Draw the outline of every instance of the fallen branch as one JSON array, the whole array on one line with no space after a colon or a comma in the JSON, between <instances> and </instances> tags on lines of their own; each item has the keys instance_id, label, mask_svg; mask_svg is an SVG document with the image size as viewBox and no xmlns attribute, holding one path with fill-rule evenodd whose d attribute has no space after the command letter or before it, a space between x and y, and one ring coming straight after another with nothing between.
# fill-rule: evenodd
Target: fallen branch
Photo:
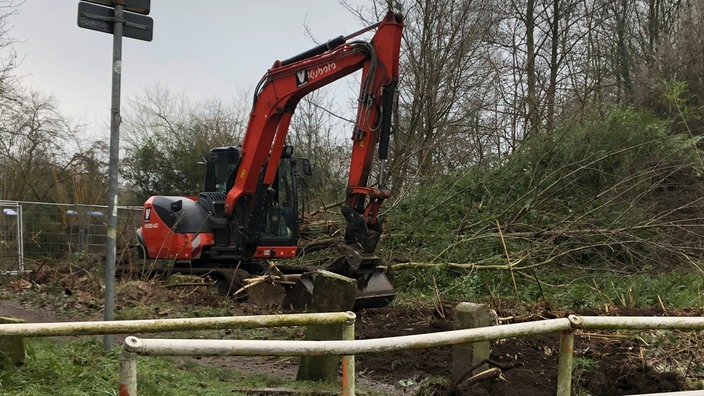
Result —
<instances>
[{"instance_id":1,"label":"fallen branch","mask_svg":"<svg viewBox=\"0 0 704 396\"><path fill-rule=\"evenodd\" d=\"M511 274L511 277L516 295L517 301L521 301L516 282L515 277L513 270L514 265L511 261L510 256L499 221L496 218L496 223L497 227L501 240L504 251L509 269Z\"/></svg>"},{"instance_id":2,"label":"fallen branch","mask_svg":"<svg viewBox=\"0 0 704 396\"><path fill-rule=\"evenodd\" d=\"M503 264L497 265L487 265L472 263L443 263L421 262L412 262L399 263L390 265L390 270L406 270L411 269L434 268L462 269L471 271L481 269L508 270L508 265Z\"/></svg>"},{"instance_id":3,"label":"fallen branch","mask_svg":"<svg viewBox=\"0 0 704 396\"><path fill-rule=\"evenodd\" d=\"M305 244L299 248L298 253L299 256L316 251L325 249L333 247L341 243L341 239L334 237L332 238L326 238L314 240Z\"/></svg>"},{"instance_id":4,"label":"fallen branch","mask_svg":"<svg viewBox=\"0 0 704 396\"><path fill-rule=\"evenodd\" d=\"M446 316L444 310L443 304L437 284L435 276L433 274L432 279L435 293L437 300L438 306L437 304L436 310L443 320L445 320Z\"/></svg>"},{"instance_id":5,"label":"fallen branch","mask_svg":"<svg viewBox=\"0 0 704 396\"><path fill-rule=\"evenodd\" d=\"M501 369L497 368L491 368L486 370L467 379L466 382L470 386L479 382L491 379L499 378L502 373Z\"/></svg>"},{"instance_id":6,"label":"fallen branch","mask_svg":"<svg viewBox=\"0 0 704 396\"><path fill-rule=\"evenodd\" d=\"M326 211L335 207L340 206L345 202L341 201L336 203L326 205L321 207L310 213L310 216L314 216L322 212L326 212Z\"/></svg>"},{"instance_id":7,"label":"fallen branch","mask_svg":"<svg viewBox=\"0 0 704 396\"><path fill-rule=\"evenodd\" d=\"M166 285L165 287L167 288L188 287L195 287L206 286L206 287L211 285L210 283L202 282L194 282L190 283L182 283Z\"/></svg>"},{"instance_id":8,"label":"fallen branch","mask_svg":"<svg viewBox=\"0 0 704 396\"><path fill-rule=\"evenodd\" d=\"M510 370L514 368L523 366L524 362L508 363L501 363L488 359L484 359L466 370L458 379L451 384L453 392L461 384L466 381L466 383L470 386L479 382L500 377L504 371ZM486 364L492 367L468 378L472 373L480 367Z\"/></svg>"},{"instance_id":9,"label":"fallen branch","mask_svg":"<svg viewBox=\"0 0 704 396\"><path fill-rule=\"evenodd\" d=\"M289 279L273 262L269 261L269 265L267 269L268 274L242 279L245 284L232 295L238 295L245 292L248 289L263 283L267 283L283 285L294 285L296 282Z\"/></svg>"}]
</instances>

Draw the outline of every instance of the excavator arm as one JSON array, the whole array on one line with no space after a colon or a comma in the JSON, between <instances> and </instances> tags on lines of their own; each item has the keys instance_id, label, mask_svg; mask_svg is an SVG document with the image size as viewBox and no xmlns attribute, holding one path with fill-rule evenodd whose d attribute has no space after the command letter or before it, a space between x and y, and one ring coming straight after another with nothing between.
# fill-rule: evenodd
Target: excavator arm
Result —
<instances>
[{"instance_id":1,"label":"excavator arm","mask_svg":"<svg viewBox=\"0 0 704 396\"><path fill-rule=\"evenodd\" d=\"M392 99L398 79L399 59L403 20L400 14L388 12L381 22L346 37L339 37L287 60L275 62L259 83L254 96L254 100L241 150L241 155L225 200L225 213L231 220L230 236L232 245L253 248L258 244L265 211L275 196L271 191L291 119L298 103L305 95L361 69L362 73L358 110L352 136L353 146L345 201L342 207L342 213L348 223L345 235L345 243L360 247L362 253L373 253L379 239L380 229L378 215L380 206L390 193L382 188L369 186L369 178L373 163L375 147L379 146L379 159L386 160L390 132ZM371 41L350 41L354 37L373 29L377 29Z\"/></svg>"}]
</instances>

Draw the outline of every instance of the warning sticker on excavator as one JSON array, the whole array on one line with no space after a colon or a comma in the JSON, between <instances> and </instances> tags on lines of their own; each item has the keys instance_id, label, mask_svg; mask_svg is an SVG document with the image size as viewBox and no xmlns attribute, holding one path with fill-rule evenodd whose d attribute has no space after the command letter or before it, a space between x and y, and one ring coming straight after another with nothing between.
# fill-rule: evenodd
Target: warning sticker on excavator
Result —
<instances>
[{"instance_id":1,"label":"warning sticker on excavator","mask_svg":"<svg viewBox=\"0 0 704 396\"><path fill-rule=\"evenodd\" d=\"M241 179L245 179L247 172L247 170L246 169L242 169L240 172L240 177Z\"/></svg>"}]
</instances>

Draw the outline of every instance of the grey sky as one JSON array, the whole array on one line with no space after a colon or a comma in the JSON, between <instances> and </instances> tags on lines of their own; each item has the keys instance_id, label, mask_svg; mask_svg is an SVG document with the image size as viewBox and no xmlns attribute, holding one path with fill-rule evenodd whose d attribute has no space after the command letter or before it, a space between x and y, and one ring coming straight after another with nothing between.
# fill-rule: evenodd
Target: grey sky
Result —
<instances>
[{"instance_id":1,"label":"grey sky","mask_svg":"<svg viewBox=\"0 0 704 396\"><path fill-rule=\"evenodd\" d=\"M315 40L322 42L339 35L352 33L361 27L360 22L334 0L260 0L256 1L234 0L152 0L150 17L154 18L154 37L152 42L123 39L122 100L124 110L126 101L149 86L160 84L177 93L183 92L193 101L216 97L228 101L242 91L250 90L276 59L285 59L315 45L304 29L307 25ZM20 41L14 47L23 60L19 69L25 85L55 98L64 114L87 125L86 130L93 137L106 137L110 108L112 35L77 27L77 0L26 0L10 18L12 37Z\"/></svg>"}]
</instances>

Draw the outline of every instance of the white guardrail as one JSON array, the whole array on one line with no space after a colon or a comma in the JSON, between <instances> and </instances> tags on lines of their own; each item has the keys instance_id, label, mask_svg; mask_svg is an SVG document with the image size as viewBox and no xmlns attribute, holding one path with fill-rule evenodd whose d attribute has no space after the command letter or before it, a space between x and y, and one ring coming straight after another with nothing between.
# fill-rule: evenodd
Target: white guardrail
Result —
<instances>
[{"instance_id":1,"label":"white guardrail","mask_svg":"<svg viewBox=\"0 0 704 396\"><path fill-rule=\"evenodd\" d=\"M121 396L137 396L137 355L186 356L227 356L231 355L268 356L307 356L342 355L342 394L352 396L355 392L355 354L429 348L550 333L561 332L558 362L557 396L569 396L571 391L574 332L579 329L610 329L633 330L656 329L704 330L704 317L608 317L571 315L567 318L554 319L415 335L361 340L354 340L354 326L355 314L351 312L334 313L271 315L208 318L142 320L99 322L32 323L26 324L0 324L0 336L63 336L136 333L211 329L273 327L325 324L341 324L343 328L340 341L240 340L144 339L131 336L125 339L120 358L119 391ZM683 395L704 394L702 391L669 393Z\"/></svg>"}]
</instances>

